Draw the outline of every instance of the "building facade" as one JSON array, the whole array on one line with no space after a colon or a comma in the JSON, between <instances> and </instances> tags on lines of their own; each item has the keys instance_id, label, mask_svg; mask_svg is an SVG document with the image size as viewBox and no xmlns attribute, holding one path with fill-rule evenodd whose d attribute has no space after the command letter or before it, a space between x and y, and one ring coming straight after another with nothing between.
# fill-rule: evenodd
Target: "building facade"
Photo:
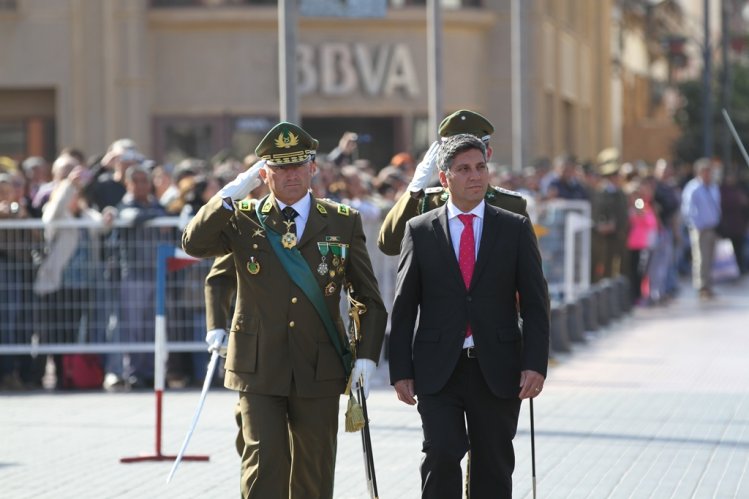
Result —
<instances>
[{"instance_id":1,"label":"building facade","mask_svg":"<svg viewBox=\"0 0 749 499\"><path fill-rule=\"evenodd\" d=\"M227 148L240 155L250 151L279 116L278 9L274 0L3 0L0 9L0 154L19 158L33 153L52 157L60 147L74 145L91 154L102 152L113 139L132 137L144 151L160 161L175 161L185 156L209 157ZM611 91L611 1L592 0L520 0L521 74L511 72L511 0L444 0L442 15L442 114L464 107L481 111L497 126L493 146L497 161L509 164L512 157L512 77L521 78L523 164L567 151L588 159L613 142ZM333 149L344 130L360 133L360 154L382 168L396 151L421 152L437 134L427 129L428 102L426 9L424 0L391 0L384 16L363 18L298 17L297 77L301 123L320 139L322 151Z\"/></svg>"}]
</instances>

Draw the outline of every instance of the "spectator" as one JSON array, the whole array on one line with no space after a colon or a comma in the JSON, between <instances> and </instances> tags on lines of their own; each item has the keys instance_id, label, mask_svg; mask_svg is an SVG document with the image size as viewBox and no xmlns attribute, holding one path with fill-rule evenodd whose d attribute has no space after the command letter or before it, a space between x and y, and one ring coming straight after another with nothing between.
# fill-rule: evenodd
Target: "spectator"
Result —
<instances>
[{"instance_id":1,"label":"spectator","mask_svg":"<svg viewBox=\"0 0 749 499\"><path fill-rule=\"evenodd\" d=\"M31 331L24 313L31 301L29 294L31 275L31 254L28 250L29 231L21 229L1 228L0 233L0 301L0 344L22 343L31 344ZM19 390L34 383L31 357L27 355L0 355L0 390ZM19 173L0 173L0 221L25 219L29 217L26 207L14 186L14 176L19 177Z\"/></svg>"},{"instance_id":2,"label":"spectator","mask_svg":"<svg viewBox=\"0 0 749 499\"><path fill-rule=\"evenodd\" d=\"M694 169L695 177L687 183L683 190L682 197L681 211L689 231L692 256L692 274L693 286L699 293L700 299L710 299L714 297L711 272L717 235L716 230L721 218L721 197L719 188L713 180L713 166L710 158L701 158L695 162Z\"/></svg>"},{"instance_id":3,"label":"spectator","mask_svg":"<svg viewBox=\"0 0 749 499\"><path fill-rule=\"evenodd\" d=\"M642 182L634 181L628 185L629 197L629 230L627 240L627 248L629 252L629 278L632 303L644 305L649 297L649 288L646 279L650 256L650 252L655 245L658 232L657 220L652 205L653 188L651 180Z\"/></svg>"},{"instance_id":4,"label":"spectator","mask_svg":"<svg viewBox=\"0 0 749 499\"><path fill-rule=\"evenodd\" d=\"M136 144L130 139L119 139L111 144L107 152L93 171L93 179L84 189L83 194L90 206L101 211L108 206L117 206L123 198L126 192L125 181L125 172L132 166L141 164L145 158L138 150Z\"/></svg>"},{"instance_id":5,"label":"spectator","mask_svg":"<svg viewBox=\"0 0 749 499\"><path fill-rule=\"evenodd\" d=\"M51 169L49 164L44 158L37 156L32 156L22 161L22 169L27 182L27 191L26 193L30 199L33 199L41 186L51 181Z\"/></svg>"},{"instance_id":6,"label":"spectator","mask_svg":"<svg viewBox=\"0 0 749 499\"><path fill-rule=\"evenodd\" d=\"M744 187L739 183L736 171L728 171L720 188L721 209L720 236L730 239L741 275L747 273L747 263L744 259L744 243L747 236L747 229L749 225L749 196Z\"/></svg>"},{"instance_id":7,"label":"spectator","mask_svg":"<svg viewBox=\"0 0 749 499\"><path fill-rule=\"evenodd\" d=\"M655 163L654 176L656 181L653 205L658 222L658 236L652 254L648 272L650 288L650 298L653 303L661 303L671 297L676 291L678 284L675 255L674 249L677 238L681 238L679 208L681 200L679 189L675 181L673 165L664 159L660 159Z\"/></svg>"},{"instance_id":8,"label":"spectator","mask_svg":"<svg viewBox=\"0 0 749 499\"><path fill-rule=\"evenodd\" d=\"M330 162L339 167L352 164L357 159L356 154L358 146L357 142L359 137L357 133L351 132L345 132L341 137L338 144L327 156L327 161Z\"/></svg>"},{"instance_id":9,"label":"spectator","mask_svg":"<svg viewBox=\"0 0 749 499\"><path fill-rule=\"evenodd\" d=\"M556 158L554 168L557 173L557 177L552 180L549 185L546 197L550 199L558 198L569 200L587 200L589 197L588 192L580 180L579 167L573 156L564 154Z\"/></svg>"},{"instance_id":10,"label":"spectator","mask_svg":"<svg viewBox=\"0 0 749 499\"><path fill-rule=\"evenodd\" d=\"M87 206L84 199L78 194L90 178L90 172L72 156L64 153L60 158L65 164L55 161L55 168L67 169L72 167L68 176L56 184L44 208L42 218L45 224L44 236L47 248L45 257L37 272L33 287L34 292L42 302L43 339L55 343L71 343L89 341L88 327L81 338L82 325L91 326L94 322L95 307L91 307L94 285L101 273L97 265L99 253L99 235L110 228L114 217L111 208L103 215ZM69 373L63 372L62 355L54 355L57 388L64 387L64 380ZM64 220L84 220L93 224L88 228L66 228L55 225Z\"/></svg>"},{"instance_id":11,"label":"spectator","mask_svg":"<svg viewBox=\"0 0 749 499\"><path fill-rule=\"evenodd\" d=\"M137 165L127 169L125 175L126 193L118 207L119 212L118 219L128 225L113 230L113 246L116 252L116 265L120 286L119 335L124 343L153 343L154 300L157 252L158 243L174 240L170 229L144 226L147 221L165 215L166 211L151 194L150 172L144 167ZM153 353L131 353L122 358L115 355L108 358L105 388L116 389L126 385L138 387L152 386L154 373L153 366Z\"/></svg>"}]
</instances>

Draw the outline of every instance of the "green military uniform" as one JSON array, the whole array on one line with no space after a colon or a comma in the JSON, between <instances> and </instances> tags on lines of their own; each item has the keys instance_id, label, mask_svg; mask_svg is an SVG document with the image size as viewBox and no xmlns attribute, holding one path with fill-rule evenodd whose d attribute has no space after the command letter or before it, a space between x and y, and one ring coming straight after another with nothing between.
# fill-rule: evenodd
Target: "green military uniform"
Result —
<instances>
[{"instance_id":1,"label":"green military uniform","mask_svg":"<svg viewBox=\"0 0 749 499\"><path fill-rule=\"evenodd\" d=\"M242 458L242 492L245 497L332 497L339 397L347 383L341 359L313 302L288 274L270 243L268 231L284 232L285 220L272 193L258 207L256 202L240 201L228 210L226 200L214 197L197 213L183 233L183 247L192 256L207 257L231 254L236 271L237 300L230 331L226 365L225 387L239 391L245 447ZM352 284L357 298L368 310L361 318L362 341L357 350L358 357L379 361L387 314L379 293L366 248L360 215L354 210L330 201L316 199L309 195L311 204L304 229L294 247L308 266L340 340L347 341L339 305L343 282ZM269 166L302 165L310 160L311 137L295 125L280 124L270 131L256 151L260 157L268 156ZM225 289L212 298L226 304ZM220 320L214 309L213 320ZM328 268L321 272L323 261Z\"/></svg>"},{"instance_id":2,"label":"green military uniform","mask_svg":"<svg viewBox=\"0 0 749 499\"><path fill-rule=\"evenodd\" d=\"M232 254L216 257L205 281L206 331L218 329L229 330L231 307L235 300L237 276ZM236 448L240 458L244 451L244 439L242 433L242 427L240 406L238 403L235 409L235 418L238 428L238 432L235 442Z\"/></svg>"},{"instance_id":3,"label":"green military uniform","mask_svg":"<svg viewBox=\"0 0 749 499\"><path fill-rule=\"evenodd\" d=\"M400 251L400 245L405 231L406 223L413 217L443 205L449 197L449 192L441 187L427 188L420 198L413 197L410 192L405 192L387 214L380 229L377 242L379 250L388 255L398 255ZM498 187L490 187L485 197L486 202L503 209L529 217L527 210L527 202L519 193Z\"/></svg>"},{"instance_id":4,"label":"green military uniform","mask_svg":"<svg viewBox=\"0 0 749 499\"><path fill-rule=\"evenodd\" d=\"M591 195L591 216L593 223L591 243L591 276L593 282L621 275L626 275L627 258L626 257L627 247L626 243L629 229L627 196L611 179L619 170L619 154L615 148L609 148L599 153L597 171L603 178Z\"/></svg>"},{"instance_id":5,"label":"green military uniform","mask_svg":"<svg viewBox=\"0 0 749 499\"><path fill-rule=\"evenodd\" d=\"M408 220L418 215L426 212L445 204L449 196L449 192L441 187L435 187L417 193L411 192L405 192L387 214L380 230L377 243L380 250L387 255L397 255L400 251L400 246ZM478 113L467 110L459 110L444 118L439 126L439 136L446 137L466 133L475 136L487 143L494 130L493 125L483 116ZM490 187L485 196L486 202L493 205L524 216L528 218L526 201L519 193L497 187Z\"/></svg>"}]
</instances>

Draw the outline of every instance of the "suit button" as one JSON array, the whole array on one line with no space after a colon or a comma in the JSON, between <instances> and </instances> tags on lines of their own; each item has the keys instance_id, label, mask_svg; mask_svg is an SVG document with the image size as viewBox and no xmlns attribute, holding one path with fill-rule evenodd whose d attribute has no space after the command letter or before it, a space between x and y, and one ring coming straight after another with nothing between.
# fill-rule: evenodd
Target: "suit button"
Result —
<instances>
[{"instance_id":1,"label":"suit button","mask_svg":"<svg viewBox=\"0 0 749 499\"><path fill-rule=\"evenodd\" d=\"M295 322L294 321L290 321L289 323L289 327L292 328L294 328L295 324Z\"/></svg>"},{"instance_id":2,"label":"suit button","mask_svg":"<svg viewBox=\"0 0 749 499\"><path fill-rule=\"evenodd\" d=\"M297 297L292 297L291 302L292 304L296 304L298 300Z\"/></svg>"},{"instance_id":3,"label":"suit button","mask_svg":"<svg viewBox=\"0 0 749 499\"><path fill-rule=\"evenodd\" d=\"M472 300L472 298L469 294L466 298L466 301L471 302Z\"/></svg>"}]
</instances>

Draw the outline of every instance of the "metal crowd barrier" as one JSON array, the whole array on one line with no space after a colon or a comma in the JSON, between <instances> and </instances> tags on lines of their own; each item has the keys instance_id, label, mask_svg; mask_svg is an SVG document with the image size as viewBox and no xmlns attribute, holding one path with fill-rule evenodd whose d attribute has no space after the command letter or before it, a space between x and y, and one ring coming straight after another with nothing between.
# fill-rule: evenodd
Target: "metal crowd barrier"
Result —
<instances>
[{"instance_id":1,"label":"metal crowd barrier","mask_svg":"<svg viewBox=\"0 0 749 499\"><path fill-rule=\"evenodd\" d=\"M123 222L116 222L111 232L92 236L91 232L99 227L83 221L55 222L54 227L64 230L80 230L77 246L84 250L64 268L59 286L55 286L54 279L44 279L48 272L40 271L51 246L44 241L45 226L41 220L0 220L0 355L17 354L98 353L154 352L155 302L157 245L167 243L179 248L182 228L178 217L163 217L151 220L136 229ZM205 352L205 320L204 280L214 260L205 259L183 269L168 274L166 284L167 347L169 352ZM386 307L390 307L394 293L397 258L383 255L375 248L380 221L365 221L364 228L374 269Z\"/></svg>"},{"instance_id":2,"label":"metal crowd barrier","mask_svg":"<svg viewBox=\"0 0 749 499\"><path fill-rule=\"evenodd\" d=\"M50 246L44 239L45 226L41 220L0 220L0 354L117 353L154 352L156 260L157 245L167 243L179 248L182 228L178 216L152 219L136 229L123 222L116 222L111 232L97 235L91 232L98 227L82 221L55 222L54 228L81 231L77 244L84 250L63 269L60 287L42 277L41 268ZM546 234L538 238L553 306L565 306L585 297L590 290L590 207L587 202L555 200L538 206L534 223L545 228ZM203 352L205 331L204 281L213 259L206 259L186 268L170 273L166 283L167 348L171 352ZM385 256L375 247L381 219L365 219L363 223L369 252L385 305L390 310L394 296L398 257ZM579 335L578 327L590 328L591 312L585 308L582 318L576 310L571 327L573 337Z\"/></svg>"}]
</instances>

